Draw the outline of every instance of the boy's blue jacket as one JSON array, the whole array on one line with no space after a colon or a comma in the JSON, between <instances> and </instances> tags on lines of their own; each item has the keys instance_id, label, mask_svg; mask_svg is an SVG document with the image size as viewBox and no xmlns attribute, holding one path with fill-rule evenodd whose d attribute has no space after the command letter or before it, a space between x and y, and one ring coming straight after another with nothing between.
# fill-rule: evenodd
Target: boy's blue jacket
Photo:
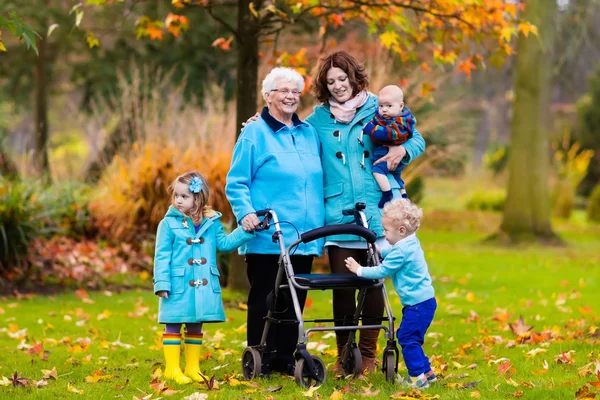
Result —
<instances>
[{"instance_id":1,"label":"boy's blue jacket","mask_svg":"<svg viewBox=\"0 0 600 400\"><path fill-rule=\"evenodd\" d=\"M418 239L414 233L394 244L389 252L385 257L381 265L374 267L362 267L360 270L360 276L370 279L381 279L387 277L391 277L396 291L400 297L402 305L407 306L412 306L434 297L435 293L422 248Z\"/></svg>"},{"instance_id":2,"label":"boy's blue jacket","mask_svg":"<svg viewBox=\"0 0 600 400\"><path fill-rule=\"evenodd\" d=\"M238 223L247 215L263 209L274 209L282 223L281 228L286 246L290 244L298 238L298 234L324 225L323 175L320 158L320 143L315 129L302 121L294 114L291 128L273 118L265 106L259 119L248 124L242 131L234 148L230 170L227 176L226 194ZM269 231L256 232L256 237L241 247L240 254L280 254L279 243L273 243L272 237L274 230L273 226ZM294 254L299 255L321 255L323 240L318 240L304 244L300 244Z\"/></svg>"},{"instance_id":3,"label":"boy's blue jacket","mask_svg":"<svg viewBox=\"0 0 600 400\"><path fill-rule=\"evenodd\" d=\"M170 206L164 218L159 224L157 232L154 262L154 293L167 290L169 299L159 298L158 323L178 323L221 322L226 320L222 301L216 251L232 251L255 236L238 227L227 236L220 221L221 214L212 210L204 216L198 234L190 217L186 217L174 207ZM189 282L198 282L198 285L191 286Z\"/></svg>"},{"instance_id":4,"label":"boy's blue jacket","mask_svg":"<svg viewBox=\"0 0 600 400\"><path fill-rule=\"evenodd\" d=\"M342 210L354 208L356 202L365 202L367 207L365 211L367 219L370 220L370 227L379 237L383 237L383 228L381 223L382 209L378 208L378 203L382 195L381 190L372 175L370 158L373 153L374 146L369 136L363 133L363 128L375 115L378 104L376 95L370 94L367 101L358 111L350 124L337 123L327 103L315 107L313 112L305 121L314 127L318 133L322 148L322 155L321 159L324 177L325 219L327 225L352 222L353 216L342 216ZM407 164L421 154L425 149L425 141L419 132L415 129L413 133L413 137L403 144L407 152L401 163ZM349 241L357 240L357 236L347 235L338 235L327 238L328 240ZM395 179L389 175L389 180L393 191L399 198L399 186Z\"/></svg>"}]
</instances>

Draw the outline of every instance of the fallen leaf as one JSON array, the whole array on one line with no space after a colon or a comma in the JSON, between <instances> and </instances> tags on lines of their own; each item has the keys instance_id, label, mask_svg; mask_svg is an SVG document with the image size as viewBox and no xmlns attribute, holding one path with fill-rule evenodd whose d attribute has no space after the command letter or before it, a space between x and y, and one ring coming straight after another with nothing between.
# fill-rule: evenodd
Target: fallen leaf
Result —
<instances>
[{"instance_id":1,"label":"fallen leaf","mask_svg":"<svg viewBox=\"0 0 600 400\"><path fill-rule=\"evenodd\" d=\"M204 400L208 398L208 394L204 393L197 392L189 396L184 397L182 400Z\"/></svg>"},{"instance_id":2,"label":"fallen leaf","mask_svg":"<svg viewBox=\"0 0 600 400\"><path fill-rule=\"evenodd\" d=\"M48 370L42 369L41 371L44 375L43 374L43 379L57 379L57 371L56 367L53 367L52 370Z\"/></svg>"},{"instance_id":3,"label":"fallen leaf","mask_svg":"<svg viewBox=\"0 0 600 400\"><path fill-rule=\"evenodd\" d=\"M67 388L67 390L77 394L83 395L84 393L84 391L78 389L71 385L71 383L68 383Z\"/></svg>"},{"instance_id":4,"label":"fallen leaf","mask_svg":"<svg viewBox=\"0 0 600 400\"><path fill-rule=\"evenodd\" d=\"M317 390L321 387L312 385L307 391L303 392L302 391L303 396L312 398Z\"/></svg>"},{"instance_id":5,"label":"fallen leaf","mask_svg":"<svg viewBox=\"0 0 600 400\"><path fill-rule=\"evenodd\" d=\"M520 318L514 323L509 323L509 326L511 330L516 336L523 337L528 337L530 336L530 332L533 328L533 326L526 326L525 324L522 316L520 316Z\"/></svg>"},{"instance_id":6,"label":"fallen leaf","mask_svg":"<svg viewBox=\"0 0 600 400\"><path fill-rule=\"evenodd\" d=\"M512 394L513 397L518 398L522 396L524 392L522 390L518 390L520 391L517 391L513 393Z\"/></svg>"},{"instance_id":7,"label":"fallen leaf","mask_svg":"<svg viewBox=\"0 0 600 400\"><path fill-rule=\"evenodd\" d=\"M476 391L470 392L470 397L475 398L480 398L480 394L479 391L475 390Z\"/></svg>"}]
</instances>

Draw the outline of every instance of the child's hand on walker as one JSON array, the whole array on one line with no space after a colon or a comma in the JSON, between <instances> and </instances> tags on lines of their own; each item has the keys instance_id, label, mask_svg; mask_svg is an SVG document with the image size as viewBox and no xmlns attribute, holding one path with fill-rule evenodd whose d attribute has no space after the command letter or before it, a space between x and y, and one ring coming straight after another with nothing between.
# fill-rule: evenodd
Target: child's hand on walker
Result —
<instances>
[{"instance_id":1,"label":"child's hand on walker","mask_svg":"<svg viewBox=\"0 0 600 400\"><path fill-rule=\"evenodd\" d=\"M158 296L162 298L168 299L169 298L168 293L168 291L159 291L157 292L157 296Z\"/></svg>"},{"instance_id":2,"label":"child's hand on walker","mask_svg":"<svg viewBox=\"0 0 600 400\"><path fill-rule=\"evenodd\" d=\"M351 272L356 273L358 269L361 266L351 257L349 257L345 259L345 262L346 266Z\"/></svg>"}]
</instances>

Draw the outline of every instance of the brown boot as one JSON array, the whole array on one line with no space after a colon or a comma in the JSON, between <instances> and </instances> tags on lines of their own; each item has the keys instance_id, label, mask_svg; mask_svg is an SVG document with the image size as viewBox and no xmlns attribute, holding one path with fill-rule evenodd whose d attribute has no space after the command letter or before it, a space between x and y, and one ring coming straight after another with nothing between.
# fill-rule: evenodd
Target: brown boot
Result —
<instances>
[{"instance_id":1,"label":"brown boot","mask_svg":"<svg viewBox=\"0 0 600 400\"><path fill-rule=\"evenodd\" d=\"M338 358L335 363L333 367L331 369L332 373L336 375L336 376L340 375L344 375L344 372L342 367L340 358Z\"/></svg>"},{"instance_id":2,"label":"brown boot","mask_svg":"<svg viewBox=\"0 0 600 400\"><path fill-rule=\"evenodd\" d=\"M377 343L379 334L379 330L360 330L360 338L359 347L362 357L362 363L363 369L368 369L371 373L375 368L375 363L377 348Z\"/></svg>"},{"instance_id":3,"label":"brown boot","mask_svg":"<svg viewBox=\"0 0 600 400\"><path fill-rule=\"evenodd\" d=\"M363 356L362 359L362 365L363 373L365 373L369 374L375 372L377 368L376 362L376 358L372 357L367 357Z\"/></svg>"}]
</instances>

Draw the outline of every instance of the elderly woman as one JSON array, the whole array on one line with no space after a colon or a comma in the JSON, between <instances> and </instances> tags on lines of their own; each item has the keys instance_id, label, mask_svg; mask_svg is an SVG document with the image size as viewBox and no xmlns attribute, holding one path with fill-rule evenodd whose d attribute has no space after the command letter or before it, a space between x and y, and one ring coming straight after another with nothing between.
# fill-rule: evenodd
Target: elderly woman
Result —
<instances>
[{"instance_id":1,"label":"elderly woman","mask_svg":"<svg viewBox=\"0 0 600 400\"><path fill-rule=\"evenodd\" d=\"M363 126L372 119L378 106L377 97L368 91L368 77L363 65L346 52L338 51L320 59L314 71L312 90L320 103L306 121L317 130L322 146L322 165L323 169L326 225L347 222L348 217L343 217L342 210L353 208L356 202L364 202L367 206L365 211L372 230L377 234L379 247L386 246L381 220L383 211L378 207L381 190L372 175L369 159L374 147L368 136L362 134ZM335 273L348 273L344 260L351 256L364 266L366 262L366 245L350 236L328 237L325 245L328 252L331 271ZM413 137L403 145L390 147L389 153L376 162L387 162L389 170L394 170L399 163L408 164L425 150L425 141L415 128ZM375 370L375 357L379 330L360 330L359 348L361 352L363 369L370 371ZM336 321L343 321L345 316L352 316L355 311L355 290L333 290L333 314ZM365 317L363 324L379 324L384 308L383 300L379 291L368 292L363 313ZM336 372L341 372L340 358L348 337L348 331L336 331L338 358L335 368ZM389 179L395 198L401 195L395 179ZM375 318L371 321L367 316Z\"/></svg>"},{"instance_id":2,"label":"elderly woman","mask_svg":"<svg viewBox=\"0 0 600 400\"><path fill-rule=\"evenodd\" d=\"M227 176L226 194L238 222L249 230L255 229L259 223L255 210L272 209L276 211L280 221L287 221L281 225L285 242L289 244L298 238L298 231L303 232L322 226L324 222L323 175L320 160L320 145L317 133L314 128L300 120L296 114L301 94L304 88L304 80L298 72L288 68L274 68L265 78L262 84L262 95L267 104L256 121L247 124L241 133L234 148L230 171ZM248 346L259 345L262 335L267 308L267 297L274 288L278 267L279 245L272 242L272 231L256 232L256 237L240 248L240 254L246 255L247 273L251 286L248 299L247 332ZM270 329L266 352L263 357L262 374L268 374L273 370L293 375L295 363L293 354L298 340L298 327L291 324L273 324ZM315 241L299 245L291 259L295 274L310 273L314 256L320 256L323 241ZM291 303L281 318L286 319L296 319ZM298 298L303 308L306 297L306 291L298 291ZM269 355L275 350L274 356Z\"/></svg>"}]
</instances>

